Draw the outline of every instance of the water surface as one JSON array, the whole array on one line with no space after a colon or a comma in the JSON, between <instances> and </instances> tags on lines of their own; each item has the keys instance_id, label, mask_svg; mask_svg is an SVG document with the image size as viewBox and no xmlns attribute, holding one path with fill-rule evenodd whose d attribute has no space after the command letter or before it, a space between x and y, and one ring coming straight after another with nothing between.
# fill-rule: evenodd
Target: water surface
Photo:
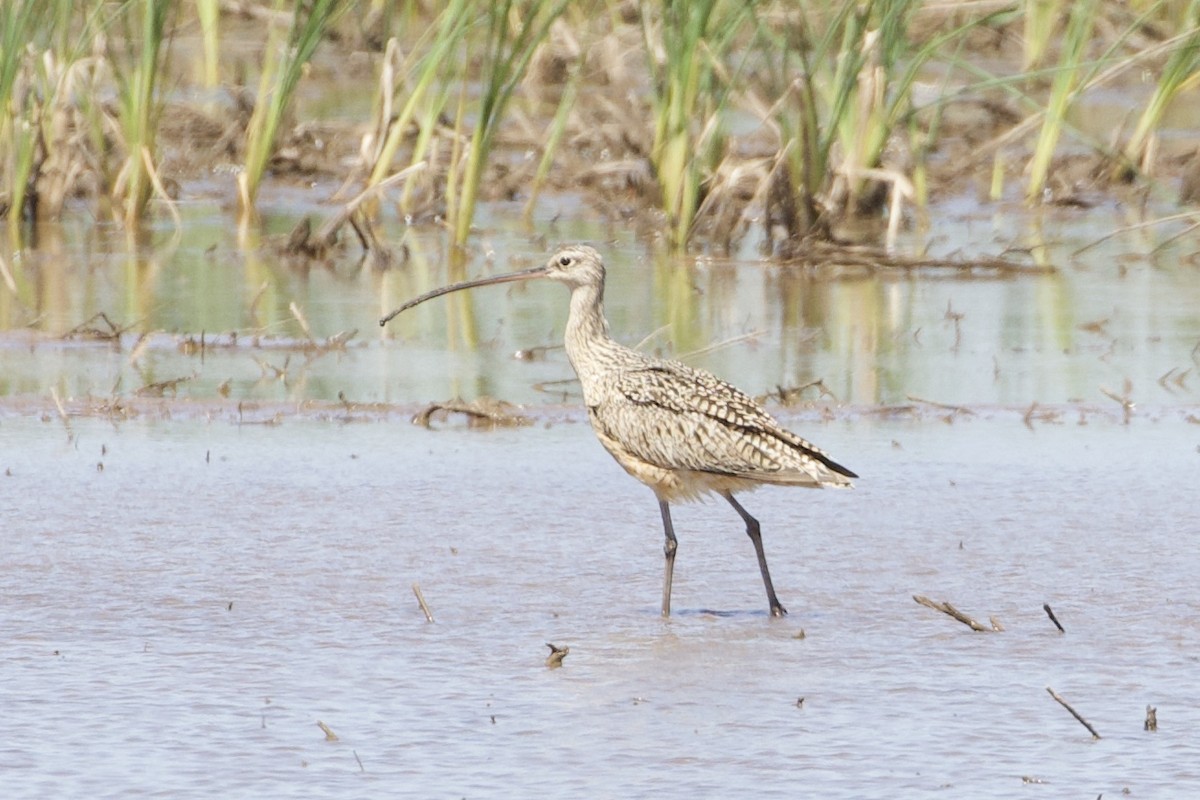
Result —
<instances>
[{"instance_id":1,"label":"water surface","mask_svg":"<svg viewBox=\"0 0 1200 800\"><path fill-rule=\"evenodd\" d=\"M679 507L674 618L658 618L662 538L653 497L611 462L576 415L550 415L536 427L483 433L454 425L431 432L399 421L347 423L298 418L274 426L234 424L226 415L119 423L77 418L69 443L59 420L19 416L0 419L0 493L6 510L0 569L5 635L3 698L8 731L0 756L10 796L347 796L492 797L554 793L567 796L963 797L1177 795L1200 788L1200 680L1194 508L1200 429L1179 418L1024 426L1016 413L908 421L871 416L822 424L813 414L786 419L864 476L854 491L763 490L744 499L760 520L786 620L769 619L751 548L734 513L721 502ZM977 633L912 601L918 592L1005 625L1001 633ZM1046 694L1049 685L1070 701L1105 737L1097 742ZM545 668L546 641L571 647L562 670ZM419 582L437 621L427 624L410 591ZM1158 707L1159 732L1141 730L1146 704ZM1041 609L1049 602L1068 631L1059 635ZM340 737L327 743L318 720Z\"/></svg>"}]
</instances>

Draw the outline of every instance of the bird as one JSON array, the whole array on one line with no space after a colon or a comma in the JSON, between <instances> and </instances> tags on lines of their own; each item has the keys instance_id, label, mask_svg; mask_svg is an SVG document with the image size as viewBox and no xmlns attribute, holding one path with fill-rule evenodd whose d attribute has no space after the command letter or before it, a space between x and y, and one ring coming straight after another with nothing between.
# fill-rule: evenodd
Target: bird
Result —
<instances>
[{"instance_id":1,"label":"bird","mask_svg":"<svg viewBox=\"0 0 1200 800\"><path fill-rule=\"evenodd\" d=\"M544 279L565 285L570 291L569 312L564 334L566 355L579 380L589 421L598 441L628 473L651 489L658 500L664 535L664 568L661 615L670 617L674 563L678 546L670 511L670 504L695 500L712 493L721 497L740 515L755 551L772 618L788 613L776 595L763 546L760 524L734 496L767 485L849 489L857 475L814 445L780 424L746 393L706 371L629 348L612 338L603 308L606 271L601 254L589 245L569 245L559 249L544 264L530 269L451 284L417 296L379 320L381 326L410 308L453 292L502 283Z\"/></svg>"}]
</instances>

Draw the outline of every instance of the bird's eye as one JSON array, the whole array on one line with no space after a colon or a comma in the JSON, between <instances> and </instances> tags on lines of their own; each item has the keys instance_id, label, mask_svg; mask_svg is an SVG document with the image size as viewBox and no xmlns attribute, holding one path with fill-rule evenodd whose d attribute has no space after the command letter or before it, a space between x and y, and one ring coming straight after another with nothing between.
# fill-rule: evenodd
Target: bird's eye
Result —
<instances>
[{"instance_id":1,"label":"bird's eye","mask_svg":"<svg viewBox=\"0 0 1200 800\"><path fill-rule=\"evenodd\" d=\"M571 257L567 256L562 256L559 260L559 264L564 267L566 267L570 265L572 261Z\"/></svg>"}]
</instances>

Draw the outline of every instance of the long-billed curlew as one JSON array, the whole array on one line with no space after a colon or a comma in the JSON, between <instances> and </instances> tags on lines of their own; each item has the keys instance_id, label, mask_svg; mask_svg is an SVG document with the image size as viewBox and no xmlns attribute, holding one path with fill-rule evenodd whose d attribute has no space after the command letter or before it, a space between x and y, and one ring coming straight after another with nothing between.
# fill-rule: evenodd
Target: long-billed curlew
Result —
<instances>
[{"instance_id":1,"label":"long-billed curlew","mask_svg":"<svg viewBox=\"0 0 1200 800\"><path fill-rule=\"evenodd\" d=\"M678 362L653 358L612 340L603 310L605 271L600 253L588 246L570 246L560 250L542 266L519 272L462 282L436 289L413 299L380 320L381 326L407 309L444 294L485 285L544 278L565 284L572 292L565 334L566 354L580 381L591 425L600 442L625 470L652 489L658 499L665 535L665 565L661 615L669 617L673 570L677 544L668 504L715 492L724 498L742 518L755 549L772 617L787 614L773 589L758 523L733 496L765 484L813 487L849 487L857 475L802 438L784 428L747 395L709 373Z\"/></svg>"}]
</instances>

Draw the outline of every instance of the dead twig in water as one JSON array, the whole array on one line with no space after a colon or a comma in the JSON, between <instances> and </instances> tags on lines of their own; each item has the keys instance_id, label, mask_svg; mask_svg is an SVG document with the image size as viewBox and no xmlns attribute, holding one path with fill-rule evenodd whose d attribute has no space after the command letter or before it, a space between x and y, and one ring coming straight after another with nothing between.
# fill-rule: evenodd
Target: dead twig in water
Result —
<instances>
[{"instance_id":1,"label":"dead twig in water","mask_svg":"<svg viewBox=\"0 0 1200 800\"><path fill-rule=\"evenodd\" d=\"M1176 392L1168 385L1168 381L1173 382L1176 386L1186 390L1185 380L1191 370L1190 368L1179 372L1179 367L1173 367L1158 379L1157 383L1165 390L1173 394Z\"/></svg>"},{"instance_id":2,"label":"dead twig in water","mask_svg":"<svg viewBox=\"0 0 1200 800\"><path fill-rule=\"evenodd\" d=\"M923 404L950 411L957 414L975 415L974 411L966 407L932 401L921 398L911 395L905 395L909 401Z\"/></svg>"},{"instance_id":3,"label":"dead twig in water","mask_svg":"<svg viewBox=\"0 0 1200 800\"><path fill-rule=\"evenodd\" d=\"M1150 732L1157 732L1157 710L1154 706L1146 705L1146 715L1144 723L1144 730Z\"/></svg>"},{"instance_id":4,"label":"dead twig in water","mask_svg":"<svg viewBox=\"0 0 1200 800\"><path fill-rule=\"evenodd\" d=\"M429 623L433 623L434 619L430 610L426 602L419 584L415 583L412 586L413 591L421 609Z\"/></svg>"},{"instance_id":5,"label":"dead twig in water","mask_svg":"<svg viewBox=\"0 0 1200 800\"><path fill-rule=\"evenodd\" d=\"M775 391L769 394L756 396L754 399L761 404L771 400L776 400L783 406L788 407L802 401L802 394L813 387L818 390L818 400L828 397L834 402L838 402L836 395L830 391L824 383L822 378L807 383L796 387L785 387L777 384Z\"/></svg>"},{"instance_id":6,"label":"dead twig in water","mask_svg":"<svg viewBox=\"0 0 1200 800\"><path fill-rule=\"evenodd\" d=\"M428 165L426 161L419 161L393 174L379 183L369 187L344 205L328 219L321 226L317 233L317 242L328 243L332 242L337 232L366 201L380 197L385 190L403 181L424 170Z\"/></svg>"},{"instance_id":7,"label":"dead twig in water","mask_svg":"<svg viewBox=\"0 0 1200 800\"><path fill-rule=\"evenodd\" d=\"M1057 618L1049 604L1043 604L1043 608L1049 618L1062 634L1066 632L1064 628Z\"/></svg>"},{"instance_id":8,"label":"dead twig in water","mask_svg":"<svg viewBox=\"0 0 1200 800\"><path fill-rule=\"evenodd\" d=\"M504 401L486 397L482 397L472 402L452 401L440 403L432 403L413 417L413 423L427 428L431 428L431 417L438 412L451 413L460 413L468 416L470 427L513 427L531 424L531 418L513 411L515 407Z\"/></svg>"},{"instance_id":9,"label":"dead twig in water","mask_svg":"<svg viewBox=\"0 0 1200 800\"><path fill-rule=\"evenodd\" d=\"M1124 382L1122 395L1118 395L1104 387L1100 387L1100 391L1105 395L1122 406L1123 416L1123 424L1128 425L1130 421L1135 404L1131 397L1132 389L1132 383L1128 378Z\"/></svg>"},{"instance_id":10,"label":"dead twig in water","mask_svg":"<svg viewBox=\"0 0 1200 800\"><path fill-rule=\"evenodd\" d=\"M550 649L550 653L545 662L546 666L551 669L559 668L563 665L563 661L569 653L569 647L565 646L561 647L547 641L546 646Z\"/></svg>"},{"instance_id":11,"label":"dead twig in water","mask_svg":"<svg viewBox=\"0 0 1200 800\"><path fill-rule=\"evenodd\" d=\"M1182 220L1195 220L1198 212L1190 211L1182 213L1145 221L1117 229L1077 249L1070 254L1072 258L1076 257L1088 250L1114 237L1144 229L1144 228Z\"/></svg>"},{"instance_id":12,"label":"dead twig in water","mask_svg":"<svg viewBox=\"0 0 1200 800\"><path fill-rule=\"evenodd\" d=\"M1066 701L1050 687L1046 687L1047 691L1053 698L1057 702L1072 714L1092 735L1094 740L1098 740L1102 738L1089 722L1085 719Z\"/></svg>"},{"instance_id":13,"label":"dead twig in water","mask_svg":"<svg viewBox=\"0 0 1200 800\"><path fill-rule=\"evenodd\" d=\"M948 602L944 601L939 603L921 595L914 595L913 599L920 604L948 615L978 632L990 632L996 629L989 627L960 611Z\"/></svg>"},{"instance_id":14,"label":"dead twig in water","mask_svg":"<svg viewBox=\"0 0 1200 800\"><path fill-rule=\"evenodd\" d=\"M191 375L151 383L143 386L136 390L134 394L139 397L165 397L168 391L172 397L176 396L179 384L192 380L196 375Z\"/></svg>"},{"instance_id":15,"label":"dead twig in water","mask_svg":"<svg viewBox=\"0 0 1200 800\"><path fill-rule=\"evenodd\" d=\"M796 249L782 254L781 261L815 268L846 267L861 268L873 273L883 270L922 270L933 269L958 271L963 273L992 272L1003 275L1022 274L1054 274L1058 270L1052 265L1024 264L1006 258L1004 253L997 257L953 258L913 257L891 254L883 250L865 246L828 243L815 240L806 240Z\"/></svg>"},{"instance_id":16,"label":"dead twig in water","mask_svg":"<svg viewBox=\"0 0 1200 800\"><path fill-rule=\"evenodd\" d=\"M317 726L325 733L325 740L330 742L339 741L339 737L324 723L321 721L317 721Z\"/></svg>"},{"instance_id":17,"label":"dead twig in water","mask_svg":"<svg viewBox=\"0 0 1200 800\"><path fill-rule=\"evenodd\" d=\"M118 341L122 334L137 325L140 320L125 326L119 326L110 319L105 312L101 311L79 324L63 335L62 339L70 339L81 337L101 341ZM106 324L108 329L104 330L97 327L91 327L99 319Z\"/></svg>"},{"instance_id":18,"label":"dead twig in water","mask_svg":"<svg viewBox=\"0 0 1200 800\"><path fill-rule=\"evenodd\" d=\"M1040 410L1036 401L1033 401L1023 416L1023 422L1025 426L1031 430L1034 430L1033 421L1055 423L1059 422L1060 417L1060 413L1051 409Z\"/></svg>"}]
</instances>

